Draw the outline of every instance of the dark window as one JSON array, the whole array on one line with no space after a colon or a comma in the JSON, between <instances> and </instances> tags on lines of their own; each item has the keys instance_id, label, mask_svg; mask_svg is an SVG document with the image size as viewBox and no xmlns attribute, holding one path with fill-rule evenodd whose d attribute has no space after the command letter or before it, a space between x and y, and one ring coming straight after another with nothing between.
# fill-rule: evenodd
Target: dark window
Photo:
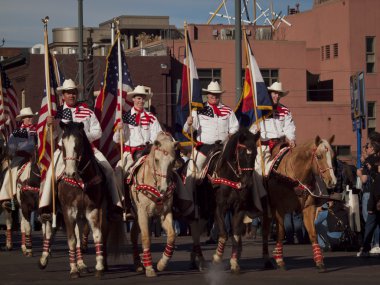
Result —
<instances>
[{"instance_id":1,"label":"dark window","mask_svg":"<svg viewBox=\"0 0 380 285\"><path fill-rule=\"evenodd\" d=\"M338 43L335 43L333 46L334 59L335 58L337 58L339 54L338 45Z\"/></svg>"},{"instance_id":2,"label":"dark window","mask_svg":"<svg viewBox=\"0 0 380 285\"><path fill-rule=\"evenodd\" d=\"M221 69L216 69L218 68L214 69L197 69L199 79L201 87L207 89L208 84L212 81L218 81L219 84L222 85L221 78ZM206 97L202 99L205 101Z\"/></svg>"},{"instance_id":3,"label":"dark window","mask_svg":"<svg viewBox=\"0 0 380 285\"><path fill-rule=\"evenodd\" d=\"M335 146L335 152L336 156L350 156L351 154L351 146L347 145L339 145Z\"/></svg>"},{"instance_id":4,"label":"dark window","mask_svg":"<svg viewBox=\"0 0 380 285\"><path fill-rule=\"evenodd\" d=\"M375 37L366 37L366 69L367 73L374 73L375 71L375 57L376 59L375 52Z\"/></svg>"},{"instance_id":5,"label":"dark window","mask_svg":"<svg viewBox=\"0 0 380 285\"><path fill-rule=\"evenodd\" d=\"M373 131L377 130L376 129L376 102L372 101L368 101L370 102L367 102L367 130L369 136Z\"/></svg>"},{"instance_id":6,"label":"dark window","mask_svg":"<svg viewBox=\"0 0 380 285\"><path fill-rule=\"evenodd\" d=\"M318 101L332 102L333 100L333 80L328 80L322 81L319 79L321 75L317 74L313 74L307 71L307 101L311 102Z\"/></svg>"},{"instance_id":7,"label":"dark window","mask_svg":"<svg viewBox=\"0 0 380 285\"><path fill-rule=\"evenodd\" d=\"M321 46L321 59L323 62L324 58L324 46Z\"/></svg>"},{"instance_id":8,"label":"dark window","mask_svg":"<svg viewBox=\"0 0 380 285\"><path fill-rule=\"evenodd\" d=\"M330 45L326 45L325 48L326 55L326 59L330 59Z\"/></svg>"}]
</instances>

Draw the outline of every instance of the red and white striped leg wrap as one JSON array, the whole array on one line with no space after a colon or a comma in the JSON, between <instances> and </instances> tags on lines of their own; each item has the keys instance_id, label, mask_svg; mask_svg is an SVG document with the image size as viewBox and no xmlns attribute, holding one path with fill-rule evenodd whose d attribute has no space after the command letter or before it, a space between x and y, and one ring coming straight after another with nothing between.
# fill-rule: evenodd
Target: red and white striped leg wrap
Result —
<instances>
[{"instance_id":1,"label":"red and white striped leg wrap","mask_svg":"<svg viewBox=\"0 0 380 285\"><path fill-rule=\"evenodd\" d=\"M167 244L165 248L164 255L170 259L172 257L174 250L174 243L173 245Z\"/></svg>"},{"instance_id":2,"label":"red and white striped leg wrap","mask_svg":"<svg viewBox=\"0 0 380 285\"><path fill-rule=\"evenodd\" d=\"M8 243L12 243L12 231L11 229L7 229L6 232L6 242Z\"/></svg>"},{"instance_id":3,"label":"red and white striped leg wrap","mask_svg":"<svg viewBox=\"0 0 380 285\"><path fill-rule=\"evenodd\" d=\"M99 256L103 256L103 250L102 246L103 247L102 243L95 243L96 256L98 257Z\"/></svg>"},{"instance_id":4,"label":"red and white striped leg wrap","mask_svg":"<svg viewBox=\"0 0 380 285\"><path fill-rule=\"evenodd\" d=\"M313 253L314 260L317 264L322 263L323 263L323 257L320 247L318 243L314 243L313 245L312 243Z\"/></svg>"},{"instance_id":5,"label":"red and white striped leg wrap","mask_svg":"<svg viewBox=\"0 0 380 285\"><path fill-rule=\"evenodd\" d=\"M143 251L142 260L143 264L145 268L151 266L152 266L152 258L151 254L150 249L146 249Z\"/></svg>"},{"instance_id":6,"label":"red and white striped leg wrap","mask_svg":"<svg viewBox=\"0 0 380 285\"><path fill-rule=\"evenodd\" d=\"M197 255L195 256L202 257L203 257L203 253L202 252L201 247L198 243L198 245L193 245L193 252Z\"/></svg>"},{"instance_id":7,"label":"red and white striped leg wrap","mask_svg":"<svg viewBox=\"0 0 380 285\"><path fill-rule=\"evenodd\" d=\"M232 250L231 259L238 259L239 256L238 249L237 247L233 247Z\"/></svg>"},{"instance_id":8,"label":"red and white striped leg wrap","mask_svg":"<svg viewBox=\"0 0 380 285\"><path fill-rule=\"evenodd\" d=\"M48 253L49 253L50 245L50 239L44 239L43 246L43 252Z\"/></svg>"},{"instance_id":9,"label":"red and white striped leg wrap","mask_svg":"<svg viewBox=\"0 0 380 285\"><path fill-rule=\"evenodd\" d=\"M283 244L280 242L279 241L276 245L276 246L273 252L273 257L277 263L277 261L282 261L283 259Z\"/></svg>"},{"instance_id":10,"label":"red and white striped leg wrap","mask_svg":"<svg viewBox=\"0 0 380 285\"><path fill-rule=\"evenodd\" d=\"M83 261L83 257L82 254L81 249L82 248L78 247L76 249L76 258L78 262L81 261Z\"/></svg>"},{"instance_id":11,"label":"red and white striped leg wrap","mask_svg":"<svg viewBox=\"0 0 380 285\"><path fill-rule=\"evenodd\" d=\"M31 235L25 235L25 244L27 249L32 249L32 240Z\"/></svg>"},{"instance_id":12,"label":"red and white striped leg wrap","mask_svg":"<svg viewBox=\"0 0 380 285\"><path fill-rule=\"evenodd\" d=\"M70 264L76 264L76 254L75 250L69 250L69 258Z\"/></svg>"},{"instance_id":13,"label":"red and white striped leg wrap","mask_svg":"<svg viewBox=\"0 0 380 285\"><path fill-rule=\"evenodd\" d=\"M22 232L21 237L21 245L24 245L25 247L26 243L26 233L24 232Z\"/></svg>"},{"instance_id":14,"label":"red and white striped leg wrap","mask_svg":"<svg viewBox=\"0 0 380 285\"><path fill-rule=\"evenodd\" d=\"M218 243L217 252L216 252L218 256L221 256L219 257L223 256L225 246L225 242L218 241Z\"/></svg>"}]
</instances>

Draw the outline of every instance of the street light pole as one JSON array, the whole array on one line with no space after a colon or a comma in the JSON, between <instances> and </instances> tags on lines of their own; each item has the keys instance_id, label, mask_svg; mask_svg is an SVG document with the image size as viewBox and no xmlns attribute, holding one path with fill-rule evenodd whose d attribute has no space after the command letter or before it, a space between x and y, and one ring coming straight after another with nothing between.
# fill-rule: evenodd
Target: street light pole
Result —
<instances>
[{"instance_id":1,"label":"street light pole","mask_svg":"<svg viewBox=\"0 0 380 285\"><path fill-rule=\"evenodd\" d=\"M242 64L241 49L242 51L241 38L241 0L235 0L235 67L235 71L236 101L238 101L241 95L242 85L242 75L241 77Z\"/></svg>"},{"instance_id":2,"label":"street light pole","mask_svg":"<svg viewBox=\"0 0 380 285\"><path fill-rule=\"evenodd\" d=\"M83 0L78 0L78 69L79 85L84 86L84 68L83 47ZM79 91L78 98L79 101L84 101L83 91Z\"/></svg>"}]
</instances>

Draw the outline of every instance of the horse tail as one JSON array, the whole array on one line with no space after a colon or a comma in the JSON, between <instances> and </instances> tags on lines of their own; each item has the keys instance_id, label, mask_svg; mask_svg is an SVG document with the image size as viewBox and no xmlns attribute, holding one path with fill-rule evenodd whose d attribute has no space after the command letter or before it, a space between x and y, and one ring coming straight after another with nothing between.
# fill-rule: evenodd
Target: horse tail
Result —
<instances>
[{"instance_id":1,"label":"horse tail","mask_svg":"<svg viewBox=\"0 0 380 285\"><path fill-rule=\"evenodd\" d=\"M124 223L121 219L120 221L108 221L107 224L107 238L106 242L107 250L107 255L112 257L116 260L120 259L120 258L126 254L127 238L126 239L125 227Z\"/></svg>"}]
</instances>

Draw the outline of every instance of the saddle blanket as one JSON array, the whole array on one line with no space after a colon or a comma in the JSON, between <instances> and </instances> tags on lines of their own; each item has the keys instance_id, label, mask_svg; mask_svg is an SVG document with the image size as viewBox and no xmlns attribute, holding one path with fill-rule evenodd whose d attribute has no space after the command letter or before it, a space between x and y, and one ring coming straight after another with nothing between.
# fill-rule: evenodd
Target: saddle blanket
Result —
<instances>
[{"instance_id":1,"label":"saddle blanket","mask_svg":"<svg viewBox=\"0 0 380 285\"><path fill-rule=\"evenodd\" d=\"M144 163L147 158L148 155L145 155L141 157L130 167L128 175L126 179L127 184L131 184L134 174L138 172L137 171L142 164Z\"/></svg>"}]
</instances>

